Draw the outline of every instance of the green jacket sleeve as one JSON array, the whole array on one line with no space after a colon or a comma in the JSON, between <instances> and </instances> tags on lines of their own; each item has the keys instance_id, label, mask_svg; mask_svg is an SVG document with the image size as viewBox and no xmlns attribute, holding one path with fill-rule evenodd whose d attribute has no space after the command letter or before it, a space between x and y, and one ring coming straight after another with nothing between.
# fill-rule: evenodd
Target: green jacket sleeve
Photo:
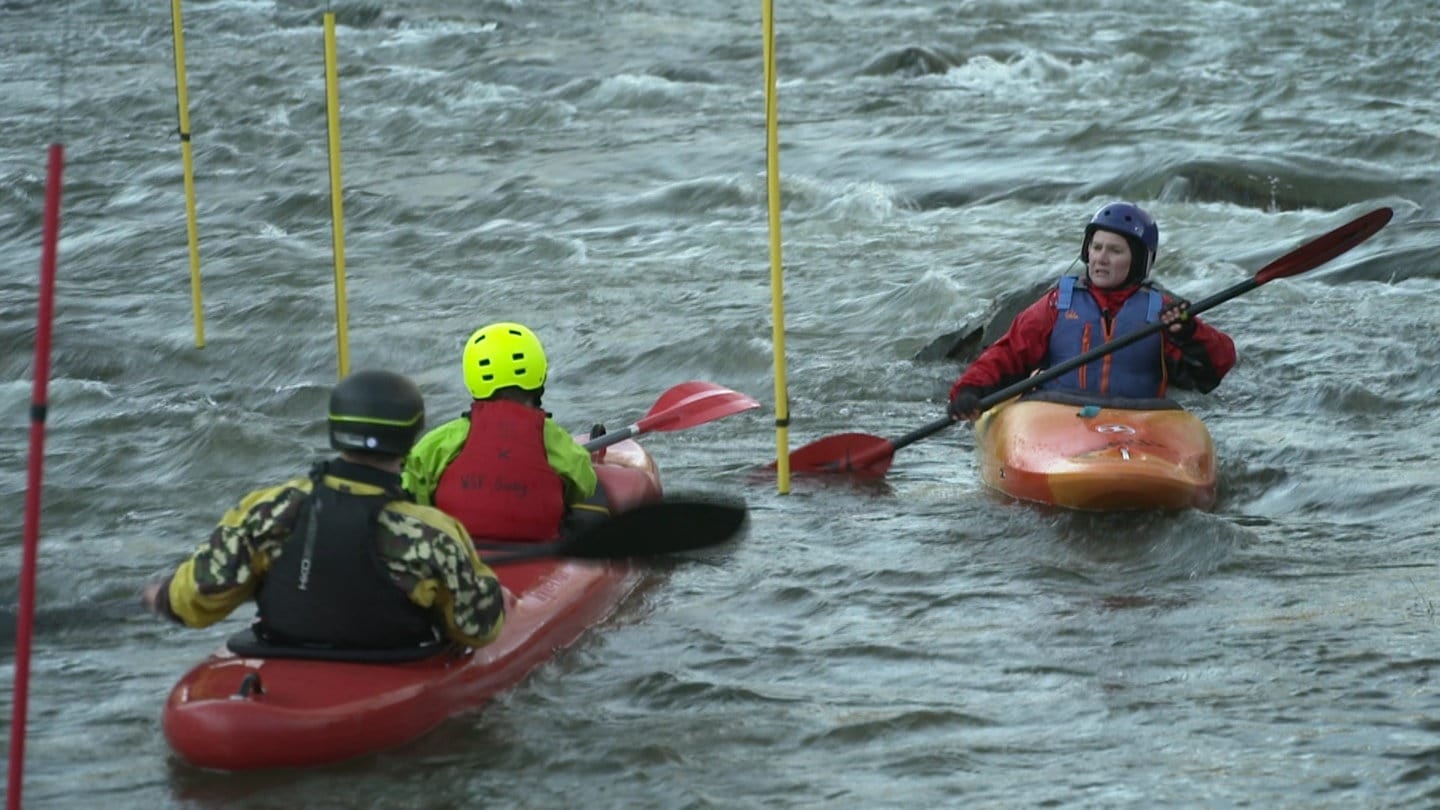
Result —
<instances>
[{"instance_id":1,"label":"green jacket sleeve","mask_svg":"<svg viewBox=\"0 0 1440 810\"><path fill-rule=\"evenodd\" d=\"M417 503L424 505L434 505L434 494L442 473L459 454L468 436L470 424L467 418L459 418L443 424L426 433L412 449L406 461L402 475L402 487L414 497Z\"/></svg>"},{"instance_id":2,"label":"green jacket sleeve","mask_svg":"<svg viewBox=\"0 0 1440 810\"><path fill-rule=\"evenodd\" d=\"M579 503L593 496L596 490L597 478L589 452L573 438L571 434L547 417L544 427L544 440L549 464L561 476L564 486L566 504L571 505Z\"/></svg>"}]
</instances>

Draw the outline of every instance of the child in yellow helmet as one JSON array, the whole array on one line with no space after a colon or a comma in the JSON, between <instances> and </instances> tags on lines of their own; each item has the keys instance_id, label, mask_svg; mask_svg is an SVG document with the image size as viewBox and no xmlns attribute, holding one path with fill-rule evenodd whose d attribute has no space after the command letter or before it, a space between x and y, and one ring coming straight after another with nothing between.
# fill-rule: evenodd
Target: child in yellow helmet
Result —
<instances>
[{"instance_id":1,"label":"child in yellow helmet","mask_svg":"<svg viewBox=\"0 0 1440 810\"><path fill-rule=\"evenodd\" d=\"M539 542L555 539L571 509L605 510L588 502L596 494L597 478L590 455L566 430L554 422L541 405L548 368L541 342L529 328L516 323L495 323L475 331L467 341L462 357L464 381L474 400L467 413L430 431L416 444L405 463L403 486L422 504L433 505L460 520L474 537L498 541Z\"/></svg>"}]
</instances>

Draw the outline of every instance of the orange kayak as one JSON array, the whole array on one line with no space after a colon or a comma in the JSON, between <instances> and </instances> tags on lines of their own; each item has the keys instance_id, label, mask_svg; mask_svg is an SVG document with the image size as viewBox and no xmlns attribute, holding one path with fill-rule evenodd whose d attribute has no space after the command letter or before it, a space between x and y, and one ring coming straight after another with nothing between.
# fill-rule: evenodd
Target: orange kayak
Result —
<instances>
[{"instance_id":1,"label":"orange kayak","mask_svg":"<svg viewBox=\"0 0 1440 810\"><path fill-rule=\"evenodd\" d=\"M1041 398L1008 401L983 414L975 424L975 447L983 484L1015 498L1074 509L1103 511L1116 510L1210 508L1215 502L1217 469L1215 449L1207 428L1199 418L1170 400L1111 400L1048 394Z\"/></svg>"}]
</instances>

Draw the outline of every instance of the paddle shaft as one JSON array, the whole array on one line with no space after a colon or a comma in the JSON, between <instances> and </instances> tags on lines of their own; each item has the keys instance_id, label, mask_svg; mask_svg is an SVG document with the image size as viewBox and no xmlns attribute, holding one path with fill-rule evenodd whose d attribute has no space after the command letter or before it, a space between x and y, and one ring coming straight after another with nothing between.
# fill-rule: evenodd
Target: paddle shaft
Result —
<instances>
[{"instance_id":1,"label":"paddle shaft","mask_svg":"<svg viewBox=\"0 0 1440 810\"><path fill-rule=\"evenodd\" d=\"M1393 213L1390 208L1380 208L1305 244L1266 265L1252 277L1188 306L1188 315L1193 316L1258 287L1274 279L1294 275L1316 267L1347 251L1370 237L1389 221ZM1167 328L1170 324L1157 321L1061 363L1051 368L994 392L981 399L978 409L983 412L1012 397L1029 391L1084 365L1134 343ZM932 422L893 441L888 448L876 448L876 452L856 456L852 463L858 466L883 454L894 451L934 434L954 423L949 416Z\"/></svg>"},{"instance_id":2,"label":"paddle shaft","mask_svg":"<svg viewBox=\"0 0 1440 810\"><path fill-rule=\"evenodd\" d=\"M1017 395L1028 392L1077 368L1132 344L1172 325L1157 321L1140 329L1117 338L1032 376L994 392L981 399L977 409L982 412ZM900 449L937 433L953 425L957 420L947 415L899 437L886 445L879 445L870 451L858 454L849 462L853 468L861 468ZM1189 308L1189 313L1193 315L1255 288L1265 282L1252 278L1200 301Z\"/></svg>"},{"instance_id":3,"label":"paddle shaft","mask_svg":"<svg viewBox=\"0 0 1440 810\"><path fill-rule=\"evenodd\" d=\"M583 444L584 449L589 452L594 452L625 440L639 434L642 430L637 422L617 431L608 432Z\"/></svg>"},{"instance_id":4,"label":"paddle shaft","mask_svg":"<svg viewBox=\"0 0 1440 810\"><path fill-rule=\"evenodd\" d=\"M980 400L978 410L982 412L1017 395L1025 393L1086 364L1132 344L1168 327L1170 323L1156 322L1108 342L1048 369L990 394ZM956 420L947 415L893 440L888 446L878 446L874 451L860 454L851 460L852 467L862 467L878 458L933 435L951 426ZM1192 305L1189 309L1189 314L1194 315L1259 286L1264 282L1252 278Z\"/></svg>"}]
</instances>

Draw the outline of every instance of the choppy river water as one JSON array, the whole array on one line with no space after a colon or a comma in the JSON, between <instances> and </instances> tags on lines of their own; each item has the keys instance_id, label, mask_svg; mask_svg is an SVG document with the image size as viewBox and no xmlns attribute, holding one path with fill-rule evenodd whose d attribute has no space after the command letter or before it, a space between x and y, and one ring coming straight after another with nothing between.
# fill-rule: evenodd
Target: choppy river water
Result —
<instances>
[{"instance_id":1,"label":"choppy river water","mask_svg":"<svg viewBox=\"0 0 1440 810\"><path fill-rule=\"evenodd\" d=\"M338 367L320 6L293 2L195 2L184 10L207 346L194 347L171 27L166 3L0 1L0 347L0 397L15 429L0 434L0 486L13 518L0 532L6 723L12 712L15 585L18 581L46 145L67 149L25 782L27 807L1018 807L1416 807L1440 802L1440 699L1436 693L1437 388L1440 20L1428 2L946 2L778 2L775 9L790 446L849 430L896 437L937 417L958 364L913 359L934 338L982 317L1003 295L1065 271L1090 213L1105 200L1129 197L1155 212L1163 234L1156 278L1195 299L1241 281L1270 258L1382 204L1397 215L1380 235L1328 266L1233 299L1207 316L1236 339L1241 362L1214 395L1181 398L1210 424L1222 461L1220 501L1212 512L1091 516L1007 503L978 484L967 427L904 448L881 486L797 480L787 496L756 469L776 454L761 4L595 0L337 3L350 360L413 374L439 416L465 407L458 367L460 341L483 322L518 319L540 332L553 362L546 404L563 425L627 424L676 382L704 378L761 398L766 409L646 440L671 488L741 494L754 512L745 542L659 572L616 616L501 699L404 749L331 768L280 774L213 775L177 762L161 737L158 713L173 680L248 617L192 633L153 621L135 606L142 580L187 553L235 498L301 470L325 451L321 409Z\"/></svg>"}]
</instances>

